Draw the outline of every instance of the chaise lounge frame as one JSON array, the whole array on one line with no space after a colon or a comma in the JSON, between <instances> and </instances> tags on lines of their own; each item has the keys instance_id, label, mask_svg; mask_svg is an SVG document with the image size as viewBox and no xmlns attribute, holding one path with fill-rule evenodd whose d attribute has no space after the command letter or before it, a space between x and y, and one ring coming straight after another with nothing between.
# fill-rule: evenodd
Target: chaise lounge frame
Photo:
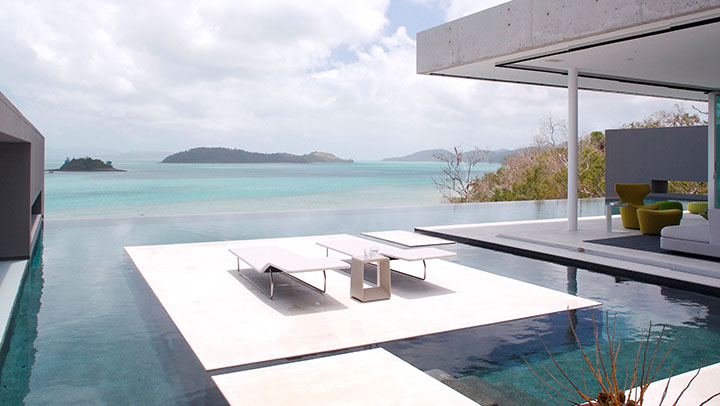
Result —
<instances>
[{"instance_id":1,"label":"chaise lounge frame","mask_svg":"<svg viewBox=\"0 0 720 406\"><path fill-rule=\"evenodd\" d=\"M352 257L363 257L365 249L372 248L377 248L379 254L391 260L418 261L422 261L423 265L423 276L421 277L397 270L391 268L390 270L418 280L426 280L427 274L427 265L426 260L432 259L445 258L458 255L456 253L436 248L425 247L404 249L348 235L346 238L318 242L317 244L326 248L326 255L329 255L329 250L333 250Z\"/></svg>"},{"instance_id":2,"label":"chaise lounge frame","mask_svg":"<svg viewBox=\"0 0 720 406\"><path fill-rule=\"evenodd\" d=\"M350 268L349 264L338 259L325 257L309 258L276 246L253 246L249 247L235 247L228 250L237 257L237 269L239 275L270 299L274 299L274 289L275 285L273 275L275 273L280 273L322 294L326 293L327 285L327 270L336 270ZM241 260L259 273L269 273L270 286L269 293L242 273L240 265ZM292 275L296 272L309 272L312 271L323 271L323 288L321 289Z\"/></svg>"}]
</instances>

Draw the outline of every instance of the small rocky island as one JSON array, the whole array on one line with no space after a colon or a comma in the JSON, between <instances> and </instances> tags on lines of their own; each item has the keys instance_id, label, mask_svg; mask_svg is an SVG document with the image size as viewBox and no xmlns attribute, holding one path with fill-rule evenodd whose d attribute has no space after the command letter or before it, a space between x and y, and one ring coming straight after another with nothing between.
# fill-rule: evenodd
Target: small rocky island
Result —
<instances>
[{"instance_id":1,"label":"small rocky island","mask_svg":"<svg viewBox=\"0 0 720 406\"><path fill-rule=\"evenodd\" d=\"M103 162L102 160L87 157L83 158L72 158L74 159L67 158L61 167L57 169L52 169L48 171L85 172L95 171L102 172L126 172L123 170L114 168L111 161L107 161Z\"/></svg>"},{"instance_id":2,"label":"small rocky island","mask_svg":"<svg viewBox=\"0 0 720 406\"><path fill-rule=\"evenodd\" d=\"M162 163L274 163L353 163L353 159L341 159L329 153L321 152L313 152L309 154L301 155L295 155L287 153L272 153L268 154L264 153L251 152L239 149L234 149L218 147L213 148L199 147L173 154L163 159Z\"/></svg>"}]
</instances>

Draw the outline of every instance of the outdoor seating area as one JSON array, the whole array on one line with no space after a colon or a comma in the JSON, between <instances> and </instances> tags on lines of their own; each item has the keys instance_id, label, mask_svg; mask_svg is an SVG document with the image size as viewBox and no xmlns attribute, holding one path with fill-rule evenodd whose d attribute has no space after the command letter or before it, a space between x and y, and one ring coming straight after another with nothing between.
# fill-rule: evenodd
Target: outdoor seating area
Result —
<instances>
[{"instance_id":1,"label":"outdoor seating area","mask_svg":"<svg viewBox=\"0 0 720 406\"><path fill-rule=\"evenodd\" d=\"M560 219L490 223L416 228L418 232L463 243L591 269L629 276L642 280L674 286L682 286L714 293L720 292L720 269L716 260L717 247L701 242L684 242L680 244L702 247L704 253L715 252L714 256L689 256L682 252L675 253L667 246L669 230L709 230L708 222L699 216L686 216L678 227L668 227L663 230L664 246L660 246L660 239L652 235L644 235L638 230L607 231L604 216L579 218L578 230L566 230L566 222ZM655 237L657 248L649 251L645 246L641 251L635 250L636 237ZM616 230L620 222L619 216L612 216L611 220ZM613 239L619 243L603 244L597 241ZM688 252L700 254L697 250Z\"/></svg>"},{"instance_id":2,"label":"outdoor seating area","mask_svg":"<svg viewBox=\"0 0 720 406\"><path fill-rule=\"evenodd\" d=\"M205 367L209 370L370 344L378 342L497 322L598 304L594 302L509 279L438 259L427 260L432 272L424 282L401 274L393 274L393 297L389 300L362 303L350 297L350 276L344 271L327 271L327 291L323 296L296 283L276 284L274 300L270 300L238 275L237 258L229 249L275 246L294 253L316 258L326 255L326 249L316 243L323 241L352 240L353 236L340 234L319 236L140 247L127 247L126 251ZM269 277L240 264L241 270L257 284ZM303 272L303 280L316 286L322 284L322 276L315 272ZM392 266L404 272L416 267L416 263L398 260ZM263 326L263 334L248 335L243 332L259 323ZM330 251L330 259L350 260L349 256ZM291 333L293 340L287 341L282 337ZM395 321L399 319L406 321L401 326ZM267 346L268 341L278 345Z\"/></svg>"},{"instance_id":3,"label":"outdoor seating area","mask_svg":"<svg viewBox=\"0 0 720 406\"><path fill-rule=\"evenodd\" d=\"M381 348L366 350L372 344L595 306L600 303L445 261L439 258L455 256L455 252L429 247L404 249L351 235L340 234L289 238L133 247L125 247L136 266L204 367L230 404L272 404L278 401L271 388L283 385L282 396L296 404L315 404L320 397L332 403L353 402L362 394L364 400L398 396L405 402L412 399L459 405L474 404L471 399ZM457 240L458 230L500 230L509 234L494 234L496 239L513 242L526 249L535 244L544 246L543 251L570 250L563 242L531 240L530 235L548 235L547 231L556 227L558 220L456 226L426 228L421 232L435 234L400 235L405 242L452 244L438 235ZM358 281L346 272L359 259L364 273L366 263L382 258L402 273L387 274L395 289L384 301L358 301L351 286ZM321 272L325 294L321 295L295 283L281 283L276 279L269 295L259 295L257 284L273 275L280 271L312 286L319 286ZM603 234L603 217L581 219L580 239ZM425 281L403 275L410 269L416 269L420 259L428 262L432 271ZM602 257L591 244L585 243L585 250L573 250L579 255ZM689 280L715 280L720 288L720 276L686 275ZM717 366L702 374L702 382L712 381L718 372ZM705 396L706 385L690 392L692 396ZM367 248L378 251L374 256L364 258ZM362 350L338 354L333 352L354 348ZM618 262L619 258L606 254L605 259ZM370 395L365 394L368 386L377 389ZM302 358L309 355L324 353L328 356ZM360 283L366 288L370 282L361 279Z\"/></svg>"},{"instance_id":4,"label":"outdoor seating area","mask_svg":"<svg viewBox=\"0 0 720 406\"><path fill-rule=\"evenodd\" d=\"M422 261L423 267L422 277L396 271L420 280L425 280L427 276L427 260L456 256L454 252L426 247L428 245L453 243L446 240L424 236L411 237L398 231L393 231L402 241L413 237L413 243L421 244L425 247L404 249L352 236L346 236L342 238L316 242L326 249L325 257L310 258L276 246L229 247L229 252L236 256L238 274L258 289L270 299L274 299L274 288L275 284L273 274L282 273L288 277L322 294L326 293L327 281L327 271L345 269L349 267L348 263L329 256L331 250L351 257L351 296L361 301L387 299L391 296L390 267L390 260L399 260L409 262ZM269 273L269 291L264 290L241 272L241 262L249 266L258 273ZM375 264L378 275L378 286L371 288L363 288L365 263ZM293 273L308 272L317 271L323 273L323 288L321 289L292 275ZM386 234L384 238L394 238Z\"/></svg>"},{"instance_id":5,"label":"outdoor seating area","mask_svg":"<svg viewBox=\"0 0 720 406\"><path fill-rule=\"evenodd\" d=\"M646 234L659 235L662 228L668 226L676 225L680 224L683 214L683 207L681 203L676 201L663 201L646 204L644 200L651 190L651 186L645 183L629 184L615 183L614 188L616 193L621 202L620 211L623 227L627 229L639 229L642 234Z\"/></svg>"}]
</instances>

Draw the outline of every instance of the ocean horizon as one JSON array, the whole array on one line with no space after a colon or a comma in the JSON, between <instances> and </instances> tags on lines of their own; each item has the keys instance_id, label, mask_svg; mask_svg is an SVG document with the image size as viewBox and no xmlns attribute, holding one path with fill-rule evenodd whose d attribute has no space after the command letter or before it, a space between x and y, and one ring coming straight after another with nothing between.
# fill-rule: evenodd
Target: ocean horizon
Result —
<instances>
[{"instance_id":1,"label":"ocean horizon","mask_svg":"<svg viewBox=\"0 0 720 406\"><path fill-rule=\"evenodd\" d=\"M45 172L45 212L47 218L124 217L169 215L186 215L231 212L253 212L420 206L443 204L443 200L432 179L442 179L442 162L406 162L360 161L350 164L163 164L156 161L130 160L113 161L113 166L127 172ZM479 163L474 172L479 175L497 170L501 165L493 163ZM63 160L46 160L46 169L61 167Z\"/></svg>"}]
</instances>

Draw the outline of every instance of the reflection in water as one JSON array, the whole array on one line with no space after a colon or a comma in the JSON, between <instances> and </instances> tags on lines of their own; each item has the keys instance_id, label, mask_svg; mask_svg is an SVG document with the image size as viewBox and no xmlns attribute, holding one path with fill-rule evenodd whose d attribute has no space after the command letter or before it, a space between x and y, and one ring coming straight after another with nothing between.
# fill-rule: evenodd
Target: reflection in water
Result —
<instances>
[{"instance_id":1,"label":"reflection in water","mask_svg":"<svg viewBox=\"0 0 720 406\"><path fill-rule=\"evenodd\" d=\"M573 333L573 329L577 328L578 323L578 319L576 310L569 310L568 313L569 324L566 330L565 336L568 342L575 342L575 334ZM567 293L576 296L577 294L577 267L567 267Z\"/></svg>"},{"instance_id":2,"label":"reflection in water","mask_svg":"<svg viewBox=\"0 0 720 406\"><path fill-rule=\"evenodd\" d=\"M548 357L542 342L554 352L575 349L576 343L574 336L567 337L568 323L568 312L559 312L553 314L448 332L380 344L382 347L422 370L440 369L455 377L461 377L467 375L479 375L516 366L524 366L523 358L532 359ZM594 342L592 309L581 309L573 312L572 318L577 333L583 345Z\"/></svg>"},{"instance_id":3,"label":"reflection in water","mask_svg":"<svg viewBox=\"0 0 720 406\"><path fill-rule=\"evenodd\" d=\"M577 294L577 267L567 267L567 293L576 296Z\"/></svg>"},{"instance_id":4,"label":"reflection in water","mask_svg":"<svg viewBox=\"0 0 720 406\"><path fill-rule=\"evenodd\" d=\"M691 320L684 319L682 323L689 326L706 327L716 331L720 330L720 299L699 294L694 292L664 287L660 287L660 293L669 303L675 306L681 306L690 311L693 316Z\"/></svg>"},{"instance_id":5,"label":"reflection in water","mask_svg":"<svg viewBox=\"0 0 720 406\"><path fill-rule=\"evenodd\" d=\"M40 300L43 288L43 238L42 233L38 239L38 245L31 260L24 284L17 302L17 308L6 337L11 338L6 342L0 357L0 365L2 369L0 373L0 404L6 405L15 404L20 404L30 391L29 385L31 372L34 364L37 350L34 344L38 334L38 314L41 304Z\"/></svg>"},{"instance_id":6,"label":"reflection in water","mask_svg":"<svg viewBox=\"0 0 720 406\"><path fill-rule=\"evenodd\" d=\"M153 350L158 354L158 361L162 363L161 371L166 382L173 387L176 394L174 401L178 405L228 405L226 401L185 340L177 329L148 285L139 273L132 273L130 282L135 299L145 310L141 315L150 330L159 333L152 341Z\"/></svg>"}]
</instances>

